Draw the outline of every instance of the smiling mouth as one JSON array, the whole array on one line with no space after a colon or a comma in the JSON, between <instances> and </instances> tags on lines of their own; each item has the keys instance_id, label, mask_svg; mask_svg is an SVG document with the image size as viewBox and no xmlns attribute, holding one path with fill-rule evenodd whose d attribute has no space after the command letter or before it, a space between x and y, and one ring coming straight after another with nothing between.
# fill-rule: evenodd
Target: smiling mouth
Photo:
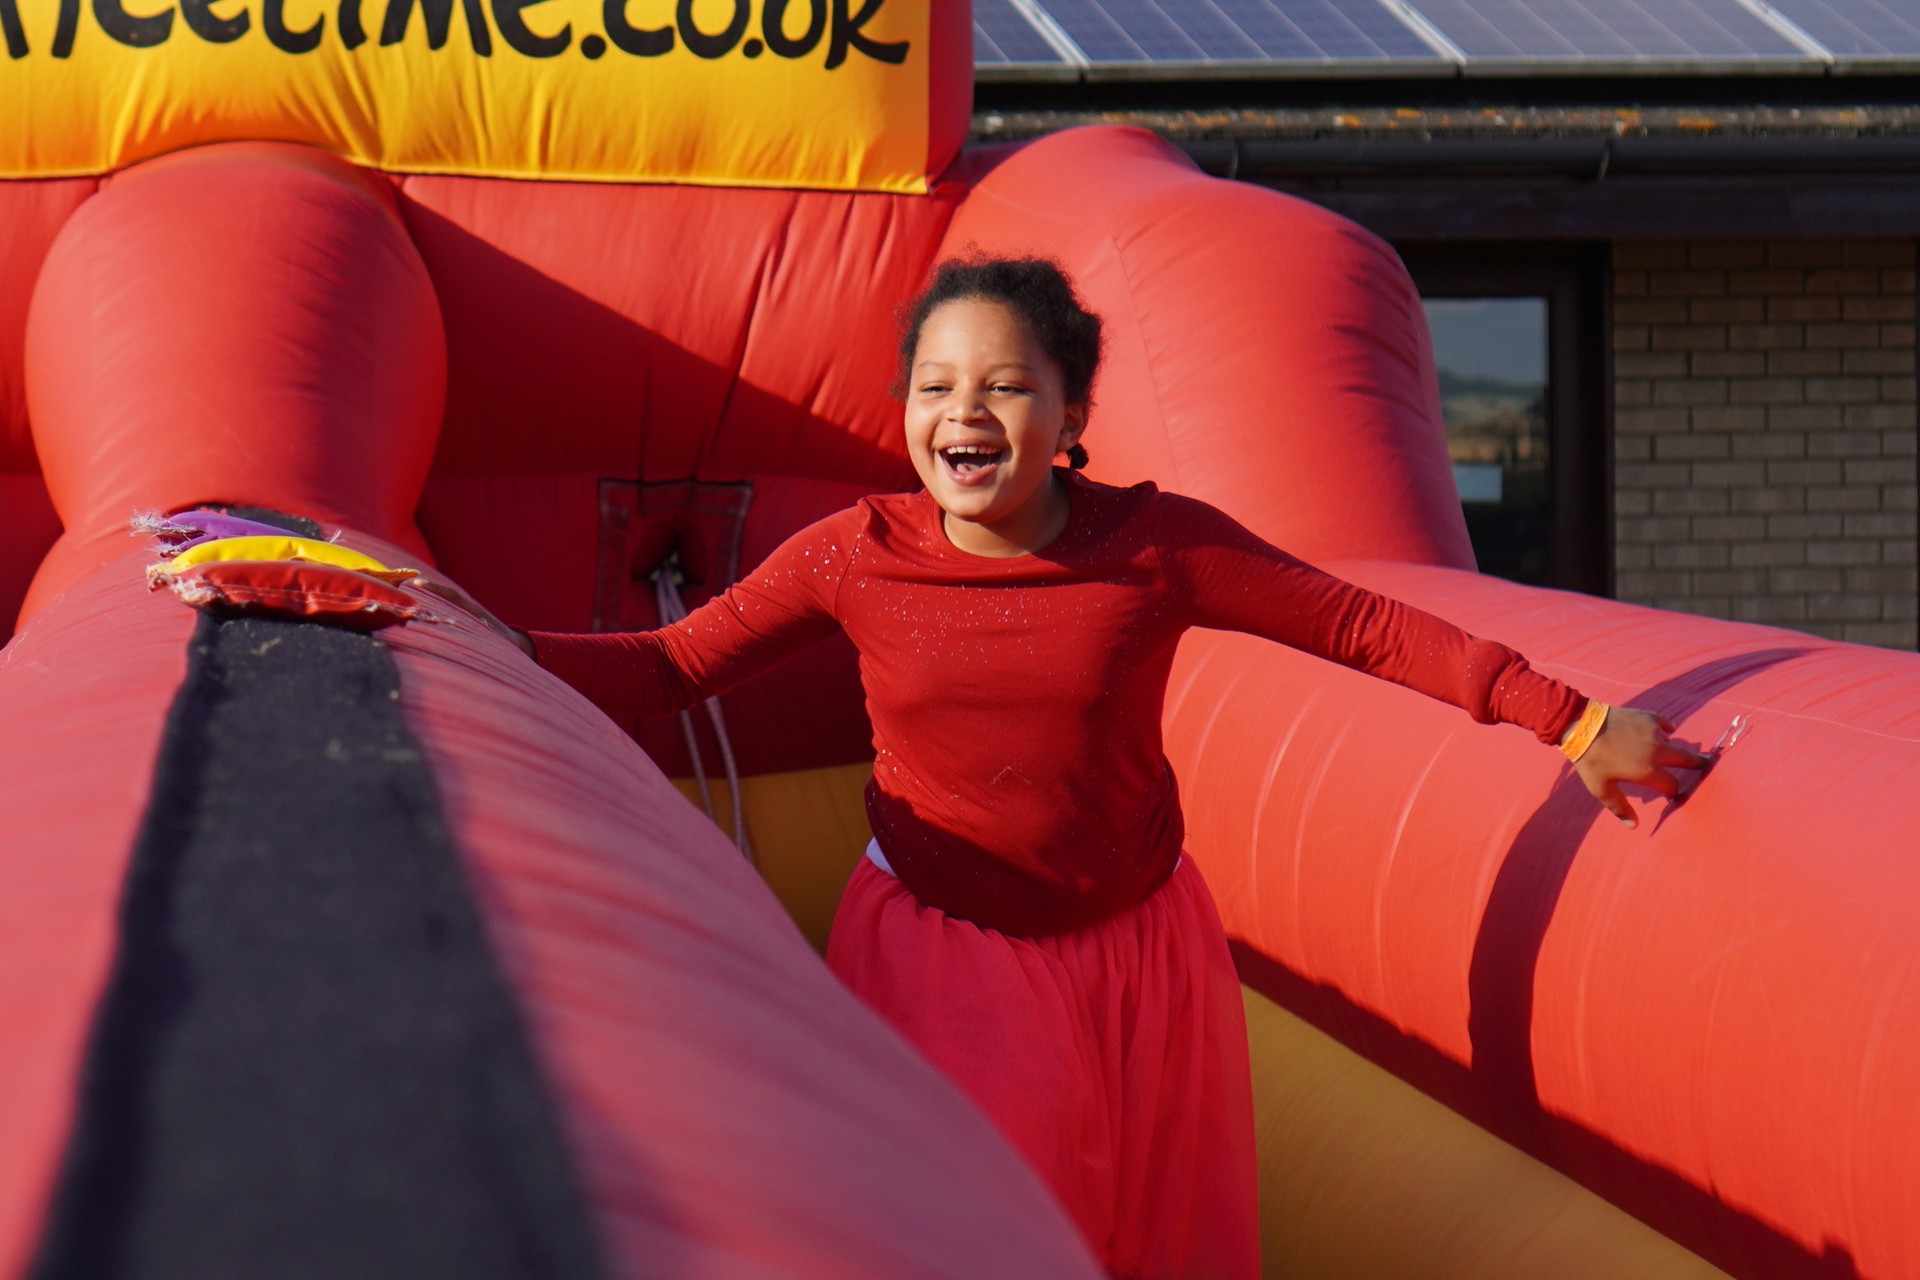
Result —
<instances>
[{"instance_id":1,"label":"smiling mouth","mask_svg":"<svg viewBox=\"0 0 1920 1280\"><path fill-rule=\"evenodd\" d=\"M983 479L994 469L1003 457L1004 450L996 447L980 445L949 446L938 451L939 455L949 472L957 479L964 481Z\"/></svg>"}]
</instances>

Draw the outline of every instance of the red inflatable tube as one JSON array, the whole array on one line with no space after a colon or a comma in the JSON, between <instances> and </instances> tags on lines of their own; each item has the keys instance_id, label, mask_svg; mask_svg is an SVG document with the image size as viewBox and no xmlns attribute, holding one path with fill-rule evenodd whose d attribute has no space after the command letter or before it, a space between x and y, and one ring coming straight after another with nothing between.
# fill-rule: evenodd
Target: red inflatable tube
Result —
<instances>
[{"instance_id":1,"label":"red inflatable tube","mask_svg":"<svg viewBox=\"0 0 1920 1280\"><path fill-rule=\"evenodd\" d=\"M437 297L402 225L386 181L311 149L273 144L235 144L161 158L114 177L68 220L41 268L26 336L28 405L42 471L64 528L23 608L26 617L124 546L126 520L138 508L177 509L212 500L298 510L320 521L365 529L426 557L412 514L431 455L444 396L445 356ZM245 233L268 229L286 253L241 252Z\"/></svg>"},{"instance_id":2,"label":"red inflatable tube","mask_svg":"<svg viewBox=\"0 0 1920 1280\"><path fill-rule=\"evenodd\" d=\"M603 716L473 621L387 630L402 676L403 712L421 737L493 943L535 1041L614 1274L736 1274L859 1277L1097 1274L1063 1214L975 1111L833 981L744 861ZM8 842L8 893L0 896L0 1124L11 1140L0 1170L0 1275L18 1275L31 1255L73 1116L74 1081L115 940L115 916L134 830L148 805L158 730L180 677L195 611L144 583L149 554L136 551L72 588L0 657L0 723L36 728L0 738L0 804L13 815ZM370 539L350 540L391 564L405 552Z\"/></svg>"},{"instance_id":3,"label":"red inflatable tube","mask_svg":"<svg viewBox=\"0 0 1920 1280\"><path fill-rule=\"evenodd\" d=\"M1598 807L1559 758L1514 729L1482 729L1420 698L1238 636L1195 636L1184 649L1168 708L1169 746L1184 783L1194 849L1221 899L1249 981L1482 1124L1572 1175L1737 1276L1823 1275L1839 1240L1862 1276L1907 1275L1920 1246L1909 1190L1920 1177L1920 1107L1911 1088L1920 1030L1909 922L1920 909L1920 872L1910 856L1911 773L1920 766L1920 663L1910 656L1511 586L1444 569L1342 561L1333 570L1512 643L1593 696L1666 713L1684 738L1713 746L1740 717L1749 727L1681 806L1640 793L1640 829L1629 832Z\"/></svg>"},{"instance_id":4,"label":"red inflatable tube","mask_svg":"<svg viewBox=\"0 0 1920 1280\"><path fill-rule=\"evenodd\" d=\"M1205 496L1267 539L1309 560L1348 556L1473 566L1438 423L1437 387L1420 299L1389 245L1355 225L1309 203L1201 175L1185 157L1143 130L1104 129L1073 132L969 157L968 179L977 183L957 212L940 249L1047 254L1073 266L1076 281L1107 326L1108 352L1087 437L1095 478L1154 477L1166 487Z\"/></svg>"}]
</instances>

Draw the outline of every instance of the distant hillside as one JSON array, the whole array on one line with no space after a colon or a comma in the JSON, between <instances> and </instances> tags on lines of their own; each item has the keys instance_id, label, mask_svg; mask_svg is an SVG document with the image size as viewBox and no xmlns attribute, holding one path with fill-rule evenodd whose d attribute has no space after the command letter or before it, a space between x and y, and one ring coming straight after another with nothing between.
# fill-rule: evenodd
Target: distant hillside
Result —
<instances>
[{"instance_id":1,"label":"distant hillside","mask_svg":"<svg viewBox=\"0 0 1920 1280\"><path fill-rule=\"evenodd\" d=\"M1459 397L1478 396L1529 401L1539 397L1541 390L1539 384L1508 381L1495 378L1460 374L1442 367L1438 372L1439 391L1443 400Z\"/></svg>"}]
</instances>

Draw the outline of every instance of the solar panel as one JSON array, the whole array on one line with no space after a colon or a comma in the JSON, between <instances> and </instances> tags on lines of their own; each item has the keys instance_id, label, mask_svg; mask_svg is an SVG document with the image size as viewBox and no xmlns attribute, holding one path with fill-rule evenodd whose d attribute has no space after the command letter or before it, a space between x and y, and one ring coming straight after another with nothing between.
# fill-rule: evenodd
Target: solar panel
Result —
<instances>
[{"instance_id":1,"label":"solar panel","mask_svg":"<svg viewBox=\"0 0 1920 1280\"><path fill-rule=\"evenodd\" d=\"M1151 0L1107 0L1117 12L1112 12L1098 0L1046 0L1046 10L1093 63L1172 61L1191 61L1203 58L1199 45L1187 37Z\"/></svg>"},{"instance_id":2,"label":"solar panel","mask_svg":"<svg viewBox=\"0 0 1920 1280\"><path fill-rule=\"evenodd\" d=\"M1840 58L1920 57L1920 8L1910 0L1768 0L1770 7Z\"/></svg>"},{"instance_id":3,"label":"solar panel","mask_svg":"<svg viewBox=\"0 0 1920 1280\"><path fill-rule=\"evenodd\" d=\"M1002 67L1024 65L1065 65L1061 55L1008 0L974 0L972 11L974 31L974 58L976 67Z\"/></svg>"},{"instance_id":4,"label":"solar panel","mask_svg":"<svg viewBox=\"0 0 1920 1280\"><path fill-rule=\"evenodd\" d=\"M1266 57L1278 60L1317 60L1434 59L1440 55L1381 4L1349 0L1344 4L1331 0L1215 0L1223 12L1258 45Z\"/></svg>"},{"instance_id":5,"label":"solar panel","mask_svg":"<svg viewBox=\"0 0 1920 1280\"><path fill-rule=\"evenodd\" d=\"M1163 63L1284 63L1398 60L1439 61L1440 55L1376 0L1210 0L1043 0L1046 10L1094 64Z\"/></svg>"},{"instance_id":6,"label":"solar panel","mask_svg":"<svg viewBox=\"0 0 1920 1280\"><path fill-rule=\"evenodd\" d=\"M1562 62L1593 61L1810 61L1810 55L1735 0L1409 0L1408 7L1417 11L1472 62L1477 59Z\"/></svg>"},{"instance_id":7,"label":"solar panel","mask_svg":"<svg viewBox=\"0 0 1920 1280\"><path fill-rule=\"evenodd\" d=\"M1115 78L1284 73L1325 75L1578 73L1703 72L1820 72L1836 59L1841 69L1893 70L1920 57L1920 0L976 0L975 15L976 64L991 77L1001 71L1016 79L1060 74Z\"/></svg>"}]
</instances>

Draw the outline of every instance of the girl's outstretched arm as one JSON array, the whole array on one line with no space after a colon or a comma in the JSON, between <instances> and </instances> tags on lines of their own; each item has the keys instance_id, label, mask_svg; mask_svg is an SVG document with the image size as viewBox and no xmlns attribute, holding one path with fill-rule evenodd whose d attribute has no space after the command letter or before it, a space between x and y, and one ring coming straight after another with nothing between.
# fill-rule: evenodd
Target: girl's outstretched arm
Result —
<instances>
[{"instance_id":1,"label":"girl's outstretched arm","mask_svg":"<svg viewBox=\"0 0 1920 1280\"><path fill-rule=\"evenodd\" d=\"M824 519L792 536L746 577L676 623L652 631L586 634L524 632L497 618L455 585L441 581L416 579L412 584L471 611L522 651L612 715L659 714L680 710L721 692L838 629L835 613L839 583L851 561L864 509L857 506Z\"/></svg>"},{"instance_id":2,"label":"girl's outstretched arm","mask_svg":"<svg viewBox=\"0 0 1920 1280\"><path fill-rule=\"evenodd\" d=\"M1643 785L1673 799L1679 789L1669 767L1703 768L1708 758L1669 739L1672 725L1652 712L1591 703L1568 686L1533 671L1522 655L1496 642L1472 636L1443 619L1333 577L1264 542L1229 517L1201 502L1167 495L1168 561L1185 584L1196 623L1258 634L1458 705L1480 722L1504 721L1529 728L1545 743L1560 743L1588 791L1628 827L1638 825L1634 810L1621 791L1621 784Z\"/></svg>"}]
</instances>

